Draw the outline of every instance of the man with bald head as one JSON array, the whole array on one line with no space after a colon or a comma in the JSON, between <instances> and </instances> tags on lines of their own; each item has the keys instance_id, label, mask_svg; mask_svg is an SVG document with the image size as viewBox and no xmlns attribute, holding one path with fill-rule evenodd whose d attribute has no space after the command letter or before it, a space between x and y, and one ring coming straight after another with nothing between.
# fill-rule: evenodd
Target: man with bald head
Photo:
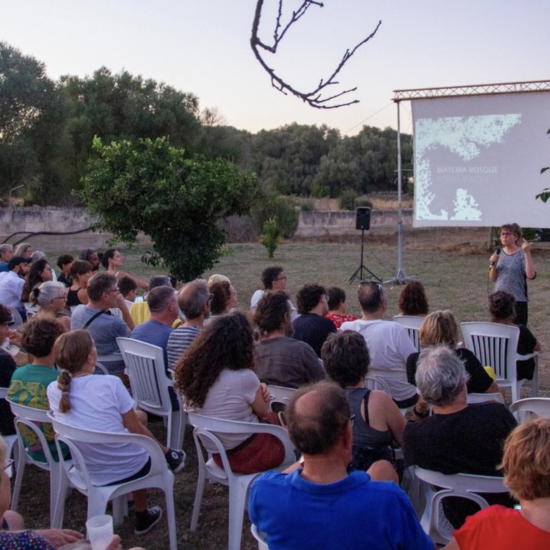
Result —
<instances>
[{"instance_id":1,"label":"man with bald head","mask_svg":"<svg viewBox=\"0 0 550 550\"><path fill-rule=\"evenodd\" d=\"M307 548L319 548L345 550L368 548L372 550L433 550L434 545L422 529L406 494L395 483L373 481L369 473L357 471L348 474L347 469L352 457L352 420L345 392L332 382L320 382L296 391L290 400L285 413L290 438L304 459L301 467L284 473L267 472L258 477L250 490L249 513L251 520L266 537L270 550L295 550ZM393 467L388 463L381 460L380 469Z\"/></svg>"},{"instance_id":2,"label":"man with bald head","mask_svg":"<svg viewBox=\"0 0 550 550\"><path fill-rule=\"evenodd\" d=\"M211 295L208 289L206 280L202 279L197 279L186 284L180 291L177 301L180 310L185 316L185 322L171 333L168 342L167 346L168 368L173 369L180 358L203 328L204 322L210 315L210 307Z\"/></svg>"}]
</instances>

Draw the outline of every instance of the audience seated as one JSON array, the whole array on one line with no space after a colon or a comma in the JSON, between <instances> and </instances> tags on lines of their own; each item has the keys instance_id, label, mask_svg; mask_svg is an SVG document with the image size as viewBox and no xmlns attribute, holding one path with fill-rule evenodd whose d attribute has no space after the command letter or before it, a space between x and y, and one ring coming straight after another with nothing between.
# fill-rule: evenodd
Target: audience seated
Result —
<instances>
[{"instance_id":1,"label":"audience seated","mask_svg":"<svg viewBox=\"0 0 550 550\"><path fill-rule=\"evenodd\" d=\"M13 373L8 392L8 399L16 403L37 409L50 410L46 390L48 385L57 378L58 373L56 369L53 349L56 339L65 332L62 324L55 318L36 316L26 323L23 329L21 344L24 350L33 356L32 362L25 366L19 368ZM29 447L29 453L38 460L44 460L44 453L35 434L24 426L20 429ZM57 460L57 453L52 426L48 423L41 426L49 445L53 457Z\"/></svg>"},{"instance_id":2,"label":"audience seated","mask_svg":"<svg viewBox=\"0 0 550 550\"><path fill-rule=\"evenodd\" d=\"M57 278L57 281L63 283L67 288L71 286L70 269L71 265L74 260L73 256L69 254L64 254L59 256L56 264L60 270L60 274Z\"/></svg>"},{"instance_id":3,"label":"audience seated","mask_svg":"<svg viewBox=\"0 0 550 550\"><path fill-rule=\"evenodd\" d=\"M362 319L350 322L346 322L341 325L341 330L353 330L360 333L365 340L370 354L372 368L376 370L376 375L382 377L388 384L393 398L399 408L406 408L415 404L418 399L416 388L407 382L406 367L407 359L416 349L407 332L402 326L395 322L382 320L387 308L387 300L385 290L380 284L373 282L364 282L359 285L358 298L363 314Z\"/></svg>"},{"instance_id":4,"label":"audience seated","mask_svg":"<svg viewBox=\"0 0 550 550\"><path fill-rule=\"evenodd\" d=\"M495 392L499 391L498 385L488 374L474 354L469 350L463 347L457 348L459 337L459 326L454 316L450 310L436 311L428 315L424 321L419 331L420 344L423 349L436 346L443 345L454 351L463 362L469 376L467 386L468 393L476 393ZM409 356L407 363L407 376L409 383L415 384L415 375L417 367L417 362L420 354L416 352Z\"/></svg>"},{"instance_id":5,"label":"audience seated","mask_svg":"<svg viewBox=\"0 0 550 550\"><path fill-rule=\"evenodd\" d=\"M420 281L408 281L404 286L400 294L398 304L400 315L415 316L426 316L429 310L429 306L424 287Z\"/></svg>"},{"instance_id":6,"label":"audience seated","mask_svg":"<svg viewBox=\"0 0 550 550\"><path fill-rule=\"evenodd\" d=\"M124 277L130 277L136 283L137 287L148 290L148 284L140 279L120 270L123 265L123 258L119 251L111 248L105 251L101 259L101 263L107 272L115 276L117 281Z\"/></svg>"},{"instance_id":7,"label":"audience seated","mask_svg":"<svg viewBox=\"0 0 550 550\"><path fill-rule=\"evenodd\" d=\"M67 292L66 299L67 306L73 310L76 306L88 304L89 300L87 288L89 281L93 274L92 266L89 262L82 260L76 260L71 264L70 271L70 275L72 283Z\"/></svg>"},{"instance_id":8,"label":"audience seated","mask_svg":"<svg viewBox=\"0 0 550 550\"><path fill-rule=\"evenodd\" d=\"M143 301L135 302L130 306L130 314L136 327L140 324L146 322L152 317L147 302L147 293L145 293ZM157 287L164 286L172 286L170 277L165 275L154 275L149 281L149 291L150 291Z\"/></svg>"},{"instance_id":9,"label":"audience seated","mask_svg":"<svg viewBox=\"0 0 550 550\"><path fill-rule=\"evenodd\" d=\"M374 481L368 473L357 471L348 474L347 467L352 457L352 419L349 405L343 390L333 383L321 382L299 389L294 393L285 412L289 435L296 449L303 454L303 466L284 473L265 472L256 479L251 487L248 510L251 520L266 537L270 550L301 550L305 548L351 550L363 549L382 550L433 550L434 545L422 529L406 494L394 483ZM389 463L380 460L371 470L379 469L394 470Z\"/></svg>"},{"instance_id":10,"label":"audience seated","mask_svg":"<svg viewBox=\"0 0 550 550\"><path fill-rule=\"evenodd\" d=\"M293 321L294 334L293 337L298 340L308 343L313 349L319 358L321 354L321 348L328 335L337 330L333 322L325 317L328 312L328 308L326 292L325 288L316 284L306 284L297 292L297 303L300 316Z\"/></svg>"},{"instance_id":11,"label":"audience seated","mask_svg":"<svg viewBox=\"0 0 550 550\"><path fill-rule=\"evenodd\" d=\"M31 264L29 271L25 277L25 280L21 295L21 301L24 303L30 303L33 289L37 287L44 282L53 280L53 271L46 259L41 259Z\"/></svg>"},{"instance_id":12,"label":"audience seated","mask_svg":"<svg viewBox=\"0 0 550 550\"><path fill-rule=\"evenodd\" d=\"M126 303L128 309L130 310L135 301L136 297L137 285L133 279L127 276L117 279L117 287L122 295Z\"/></svg>"},{"instance_id":13,"label":"audience seated","mask_svg":"<svg viewBox=\"0 0 550 550\"><path fill-rule=\"evenodd\" d=\"M80 257L79 255L79 260L89 262L94 272L99 270L100 264L100 257L98 253L95 249L91 248L86 248L81 251Z\"/></svg>"},{"instance_id":14,"label":"audience seated","mask_svg":"<svg viewBox=\"0 0 550 550\"><path fill-rule=\"evenodd\" d=\"M489 296L489 309L491 317L491 322L507 325L519 326L519 339L517 349L518 353L524 355L530 354L536 351L541 351L541 344L527 327L524 324L516 325L513 322L516 316L516 301L513 295L503 291L497 291ZM533 358L526 360L517 362L517 379L521 380L525 379L532 380L535 367L535 360Z\"/></svg>"},{"instance_id":15,"label":"audience seated","mask_svg":"<svg viewBox=\"0 0 550 550\"><path fill-rule=\"evenodd\" d=\"M21 243L15 248L14 255L15 256L20 256L30 261L33 253L32 246L30 243L27 243L23 242L25 243Z\"/></svg>"},{"instance_id":16,"label":"audience seated","mask_svg":"<svg viewBox=\"0 0 550 550\"><path fill-rule=\"evenodd\" d=\"M94 341L99 355L108 355L120 352L116 341L116 337L125 337L129 335L134 326L125 302L116 285L116 279L114 275L104 272L99 272L90 281L88 287L89 304L77 306L74 310L71 317L71 330L83 328L88 330ZM105 361L104 365L111 374L122 373L125 367L123 359L121 359L112 361ZM122 318L110 314L109 309L117 307L121 310Z\"/></svg>"},{"instance_id":17,"label":"audience seated","mask_svg":"<svg viewBox=\"0 0 550 550\"><path fill-rule=\"evenodd\" d=\"M260 380L265 383L287 387L296 388L308 383L324 379L326 374L321 362L309 344L292 338L293 332L293 326L291 322L291 312L287 295L282 290L264 294L257 305L254 317L254 321L260 333L260 342L255 348L254 357L255 371Z\"/></svg>"},{"instance_id":18,"label":"audience seated","mask_svg":"<svg viewBox=\"0 0 550 550\"><path fill-rule=\"evenodd\" d=\"M353 439L353 455L349 470L367 470L378 460L388 460L395 468L393 476L387 480L398 482L398 474L403 475L403 462L398 463L395 456L394 445L401 446L405 419L391 398L383 391L371 391L365 387L365 378L367 374L370 360L369 352L362 336L355 331L343 331L329 336L322 349L322 359L329 377L344 389L353 415L355 419L352 429Z\"/></svg>"},{"instance_id":19,"label":"audience seated","mask_svg":"<svg viewBox=\"0 0 550 550\"><path fill-rule=\"evenodd\" d=\"M22 302L21 298L25 281L25 277L30 269L26 258L19 256L13 256L8 263L8 271L0 273L0 302L7 307L13 307L22 313Z\"/></svg>"},{"instance_id":20,"label":"audience seated","mask_svg":"<svg viewBox=\"0 0 550 550\"><path fill-rule=\"evenodd\" d=\"M250 310L254 312L259 301L265 294L277 291L286 291L287 279L282 267L278 266L270 266L263 270L261 278L264 289L255 291L251 298ZM289 304L291 308L291 321L293 321L299 316L296 308L289 299Z\"/></svg>"},{"instance_id":21,"label":"audience seated","mask_svg":"<svg viewBox=\"0 0 550 550\"><path fill-rule=\"evenodd\" d=\"M247 422L276 421L277 416L268 410L269 393L253 370L253 359L254 341L252 328L242 312L234 312L220 317L202 331L178 362L175 368L176 388L183 394L187 408L207 416ZM229 464L234 472L248 474L275 468L283 462L285 454L283 443L272 434L257 434L254 438L244 434L219 434L219 438L228 453ZM215 447L205 441L205 446L213 455L213 459L219 467L224 467Z\"/></svg>"},{"instance_id":22,"label":"audience seated","mask_svg":"<svg viewBox=\"0 0 550 550\"><path fill-rule=\"evenodd\" d=\"M173 331L169 338L167 346L168 368L173 369L178 361L201 331L205 321L210 316L210 304L211 296L208 290L206 281L202 279L198 279L186 284L180 291L178 298L178 304L179 308L185 317L184 323Z\"/></svg>"},{"instance_id":23,"label":"audience seated","mask_svg":"<svg viewBox=\"0 0 550 550\"><path fill-rule=\"evenodd\" d=\"M537 550L550 547L550 452L550 420L541 418L518 426L509 436L505 443L502 464L505 473L504 482L508 487L512 496L520 501L520 509L514 510L497 505L489 507L466 519L466 523L459 530L454 532L452 541L446 546L446 550L483 550L489 548L497 548L501 550Z\"/></svg>"},{"instance_id":24,"label":"audience seated","mask_svg":"<svg viewBox=\"0 0 550 550\"><path fill-rule=\"evenodd\" d=\"M66 288L62 283L58 282L49 281L43 283L38 287L34 288L31 297L31 303L34 308L38 308L37 316L45 313L58 319L62 324L66 331L70 330L70 316L66 308Z\"/></svg>"},{"instance_id":25,"label":"audience seated","mask_svg":"<svg viewBox=\"0 0 550 550\"><path fill-rule=\"evenodd\" d=\"M47 392L51 408L55 416L73 427L113 433L136 433L155 439L146 426L146 414L133 408L135 404L119 377L104 375L94 375L97 358L97 354L91 335L86 330L75 330L60 337L54 345L55 361L62 369L57 380L48 386ZM140 478L150 472L151 460L146 450L133 444L126 443L102 445L97 443L80 445L92 483L102 486ZM135 515L134 532L139 535L149 532L162 517L161 507L148 508L146 489L133 491ZM167 463L175 473L184 468L184 451L171 450L158 443L165 455Z\"/></svg>"},{"instance_id":26,"label":"audience seated","mask_svg":"<svg viewBox=\"0 0 550 550\"><path fill-rule=\"evenodd\" d=\"M208 284L208 288L212 296L210 307L211 316L204 322L206 326L216 318L237 308L238 304L238 296L236 291L230 283L226 281L221 281Z\"/></svg>"},{"instance_id":27,"label":"audience seated","mask_svg":"<svg viewBox=\"0 0 550 550\"><path fill-rule=\"evenodd\" d=\"M499 476L498 467L502 458L502 448L505 439L516 425L514 417L503 404L493 402L468 405L466 385L468 375L462 362L453 350L445 346L425 349L421 354L416 374L416 383L423 398L432 408L432 415L417 422L408 421L403 436L403 451L406 465L413 465L447 474L466 473L491 476ZM462 499L450 498L443 501L445 512L448 518L456 528L462 524L466 516L478 509L473 502ZM507 495L484 495L488 502L512 504Z\"/></svg>"},{"instance_id":28,"label":"audience seated","mask_svg":"<svg viewBox=\"0 0 550 550\"><path fill-rule=\"evenodd\" d=\"M12 245L8 244L2 244L0 247L0 272L8 272L8 264L9 260L13 257L14 253Z\"/></svg>"},{"instance_id":29,"label":"audience seated","mask_svg":"<svg viewBox=\"0 0 550 550\"><path fill-rule=\"evenodd\" d=\"M9 336L10 332L8 324L12 318L11 311L0 303L0 387L5 388L9 387L13 374L16 370L17 366L12 356L1 347L5 342L9 342ZM14 417L11 411L9 403L5 399L0 399L0 433L5 436L15 434L15 429L13 421Z\"/></svg>"},{"instance_id":30,"label":"audience seated","mask_svg":"<svg viewBox=\"0 0 550 550\"><path fill-rule=\"evenodd\" d=\"M338 330L343 322L357 320L356 316L351 314L347 314L346 301L346 295L344 290L338 287L330 287L328 290L328 297L327 302L329 311L326 317L332 321Z\"/></svg>"}]
</instances>

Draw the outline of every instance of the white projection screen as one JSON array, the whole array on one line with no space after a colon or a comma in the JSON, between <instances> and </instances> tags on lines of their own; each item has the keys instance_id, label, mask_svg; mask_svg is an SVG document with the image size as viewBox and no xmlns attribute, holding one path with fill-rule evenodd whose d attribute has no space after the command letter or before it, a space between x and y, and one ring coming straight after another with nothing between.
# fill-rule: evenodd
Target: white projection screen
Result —
<instances>
[{"instance_id":1,"label":"white projection screen","mask_svg":"<svg viewBox=\"0 0 550 550\"><path fill-rule=\"evenodd\" d=\"M413 226L418 227L441 226L495 226L515 222L524 227L550 227L550 205L534 197L550 185L550 173L540 174L541 168L550 165L550 136L546 134L550 126L550 92L530 92L413 100L415 212Z\"/></svg>"}]
</instances>

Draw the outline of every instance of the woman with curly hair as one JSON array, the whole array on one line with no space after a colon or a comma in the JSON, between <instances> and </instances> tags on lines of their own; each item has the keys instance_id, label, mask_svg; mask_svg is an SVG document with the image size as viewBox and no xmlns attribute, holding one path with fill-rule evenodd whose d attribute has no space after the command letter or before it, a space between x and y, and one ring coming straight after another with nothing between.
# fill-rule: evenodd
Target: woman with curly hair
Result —
<instances>
[{"instance_id":1,"label":"woman with curly hair","mask_svg":"<svg viewBox=\"0 0 550 550\"><path fill-rule=\"evenodd\" d=\"M424 287L420 281L408 281L403 288L399 296L398 307L400 311L400 315L417 316L426 316L429 310L429 306Z\"/></svg>"},{"instance_id":2,"label":"woman with curly hair","mask_svg":"<svg viewBox=\"0 0 550 550\"><path fill-rule=\"evenodd\" d=\"M275 416L268 411L269 393L253 371L253 357L254 341L252 328L246 316L240 312L235 312L220 317L202 331L175 366L175 376L176 388L183 393L188 409L207 416L247 422L271 421L276 424ZM234 472L246 474L272 469L280 465L284 458L284 447L277 438L269 434L260 434L250 437L240 434L218 434L220 439L228 453L228 458ZM206 445L217 465L223 467L220 457L215 448Z\"/></svg>"},{"instance_id":3,"label":"woman with curly hair","mask_svg":"<svg viewBox=\"0 0 550 550\"><path fill-rule=\"evenodd\" d=\"M44 282L53 280L53 272L47 260L42 259L35 262L31 265L29 273L25 276L25 282L23 287L21 299L23 303L30 302L33 289L37 287Z\"/></svg>"}]
</instances>

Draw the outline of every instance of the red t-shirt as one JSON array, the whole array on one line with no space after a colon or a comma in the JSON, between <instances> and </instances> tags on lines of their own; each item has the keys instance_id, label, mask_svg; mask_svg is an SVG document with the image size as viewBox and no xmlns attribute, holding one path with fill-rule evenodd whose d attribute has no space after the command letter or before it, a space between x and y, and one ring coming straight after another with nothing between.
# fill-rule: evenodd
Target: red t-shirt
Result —
<instances>
[{"instance_id":1,"label":"red t-shirt","mask_svg":"<svg viewBox=\"0 0 550 550\"><path fill-rule=\"evenodd\" d=\"M337 329L340 329L340 327L344 322L357 320L358 318L357 317L353 315L349 315L333 314L330 313L325 316L332 321Z\"/></svg>"},{"instance_id":2,"label":"red t-shirt","mask_svg":"<svg viewBox=\"0 0 550 550\"><path fill-rule=\"evenodd\" d=\"M510 550L538 550L550 547L550 532L543 531L526 520L518 510L507 508L499 505L495 505L484 509L474 515L467 518L465 524L459 529L454 531L453 535L459 546L460 550L478 550L487 549Z\"/></svg>"}]
</instances>

